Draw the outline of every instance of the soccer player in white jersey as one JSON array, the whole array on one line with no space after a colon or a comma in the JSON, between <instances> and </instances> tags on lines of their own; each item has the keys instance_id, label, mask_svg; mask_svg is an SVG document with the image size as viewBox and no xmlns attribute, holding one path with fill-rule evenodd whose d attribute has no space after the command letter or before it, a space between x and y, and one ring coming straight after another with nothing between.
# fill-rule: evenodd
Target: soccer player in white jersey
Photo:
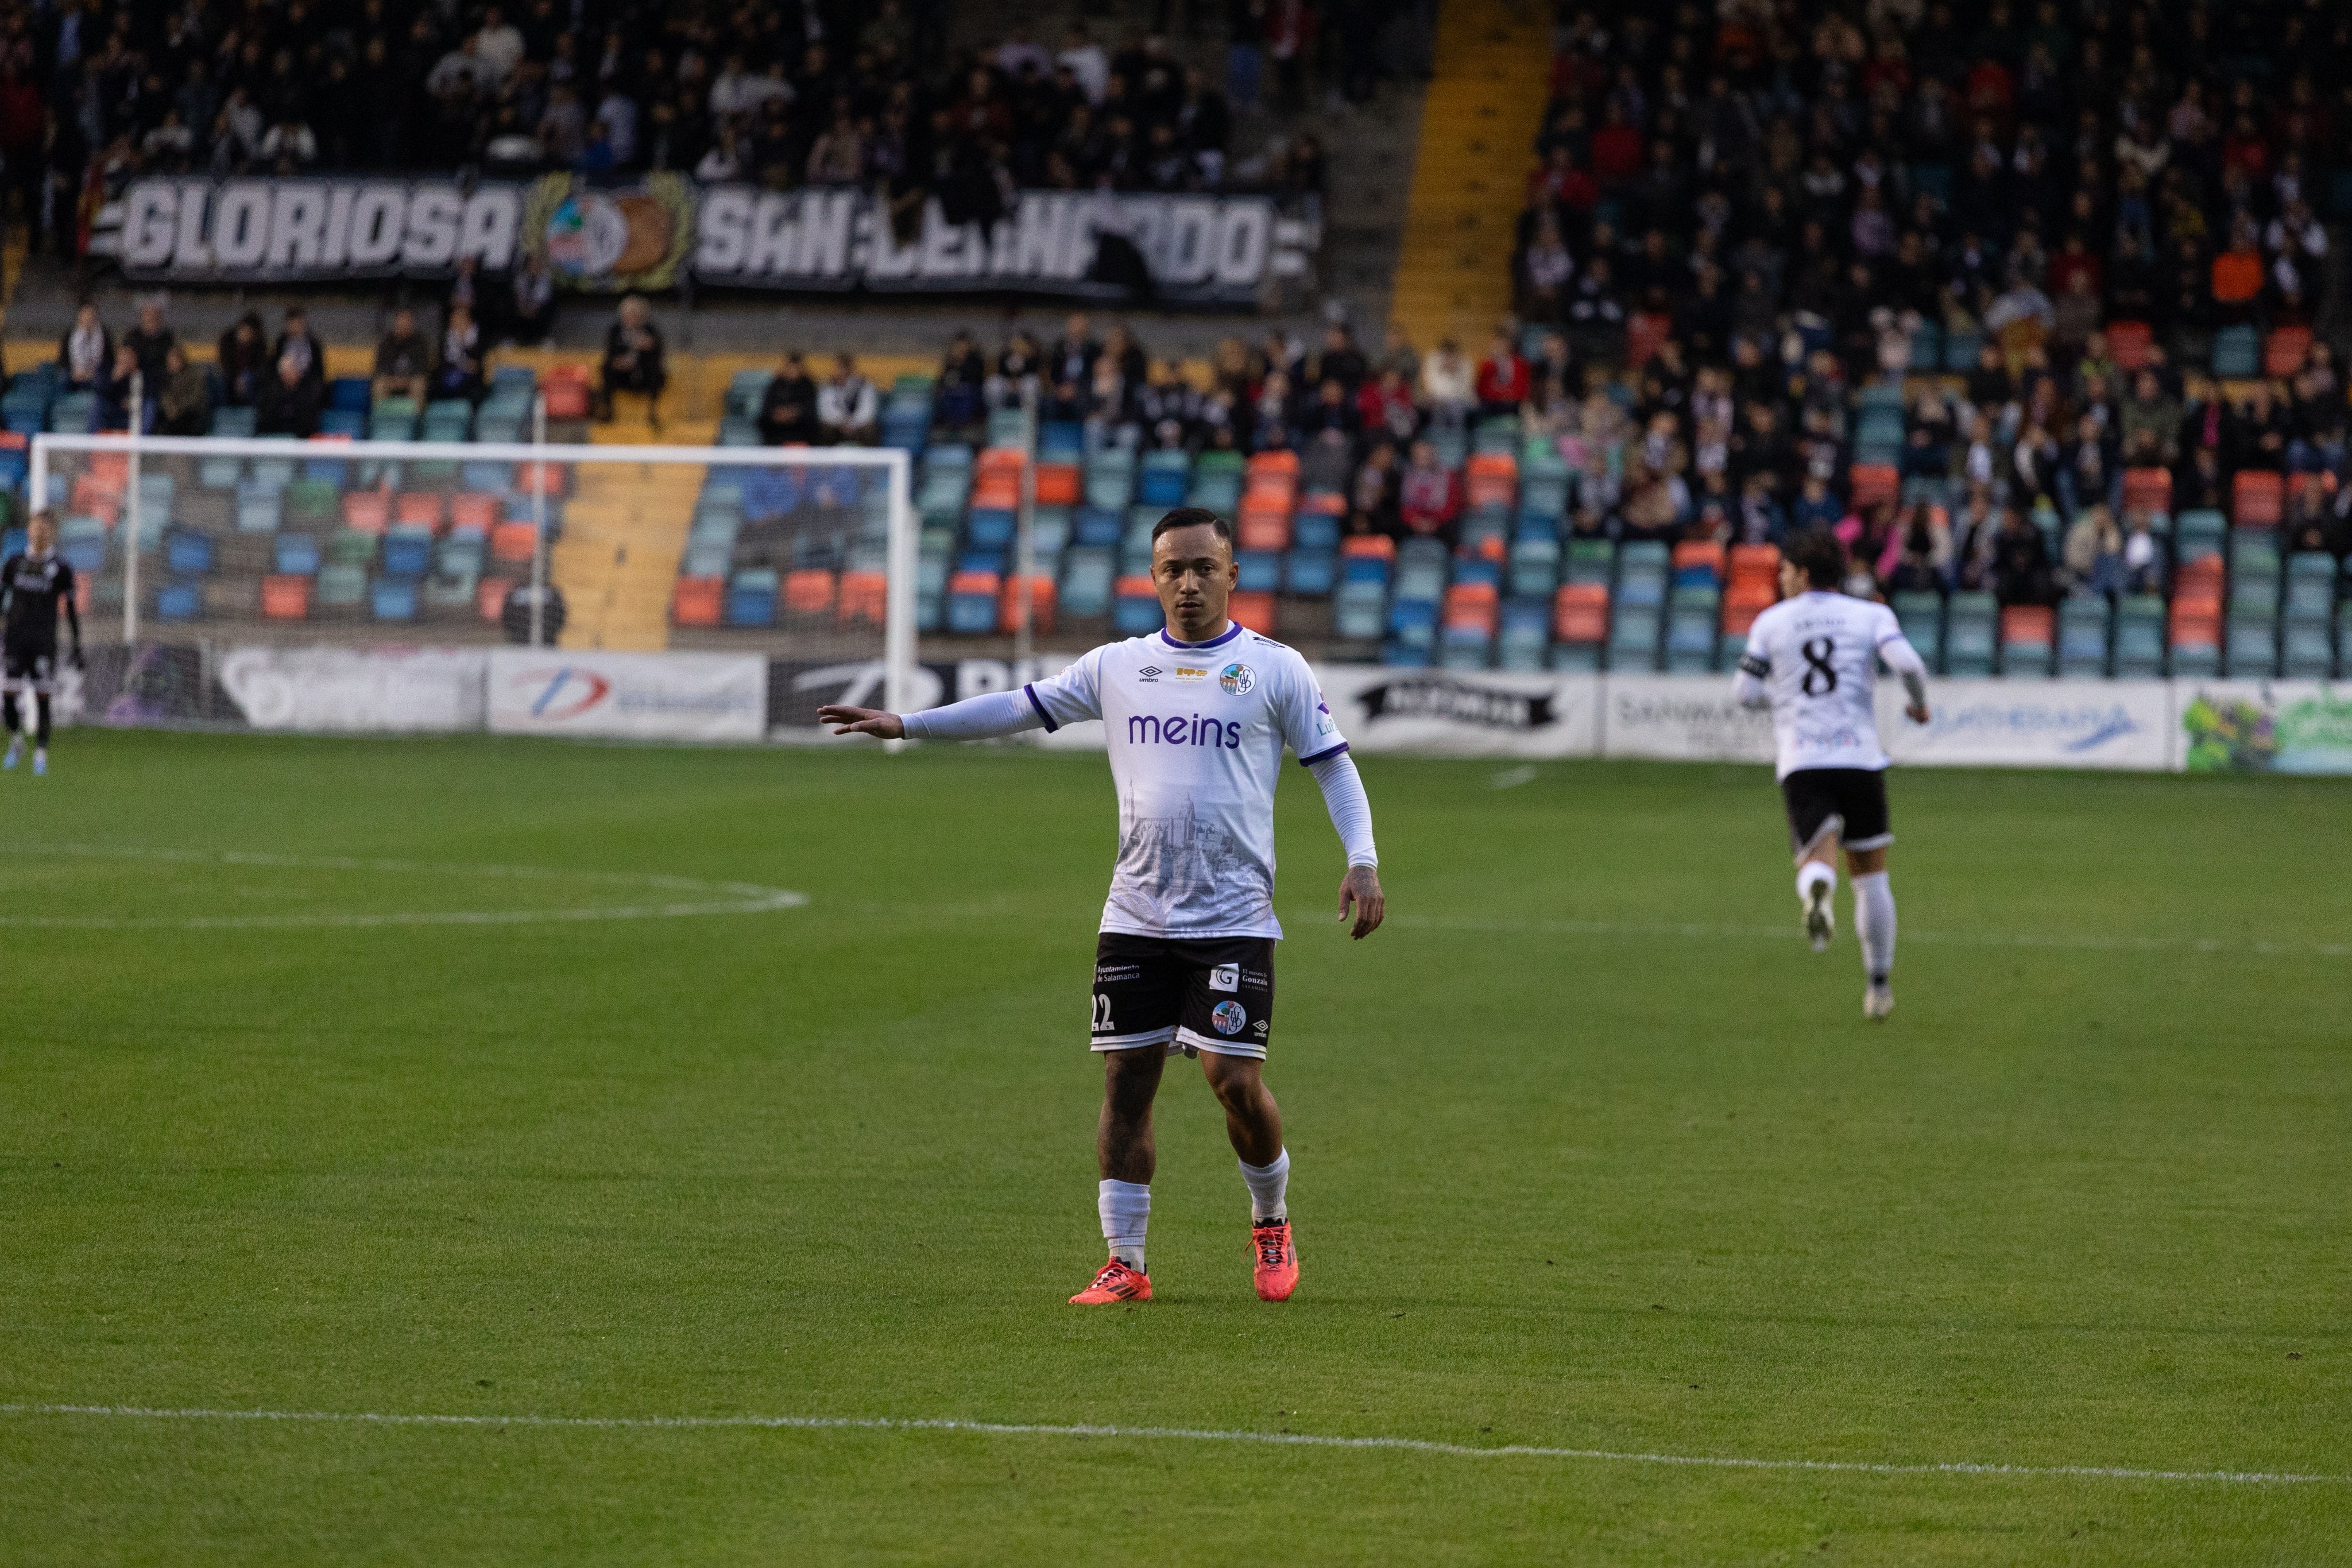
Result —
<instances>
[{"instance_id":1,"label":"soccer player in white jersey","mask_svg":"<svg viewBox=\"0 0 2352 1568\"><path fill-rule=\"evenodd\" d=\"M1735 680L1735 695L1743 706L1771 708L1777 742L1776 773L1784 796L1806 933L1816 953L1826 950L1833 935L1834 859L1842 846L1853 887L1854 920L1866 973L1864 1015L1881 1020L1891 1012L1896 915L1886 863L1892 834L1885 786L1888 760L1876 730L1874 698L1878 664L1883 661L1905 684L1909 718L1927 723L1924 663L1886 606L1836 591L1847 570L1844 546L1826 530L1811 530L1789 541L1780 568L1782 600L1756 617Z\"/></svg>"},{"instance_id":2,"label":"soccer player in white jersey","mask_svg":"<svg viewBox=\"0 0 2352 1568\"><path fill-rule=\"evenodd\" d=\"M1144 1247L1155 1158L1152 1106L1169 1054L1197 1056L1218 1102L1251 1198L1254 1286L1262 1300L1286 1301L1297 1283L1297 1259L1286 1205L1288 1162L1278 1106L1261 1078L1274 1017L1274 794L1286 746L1314 774L1348 856L1338 907L1359 940L1379 927L1385 913L1368 802L1352 759L1307 662L1297 652L1227 621L1227 601L1236 580L1231 528L1211 512L1187 507L1170 512L1153 528L1153 575L1167 622L1164 632L1095 648L1053 679L904 716L859 707L824 706L818 716L842 734L968 740L1100 718L1119 803L1119 852L1099 930L1093 992L1092 1050L1105 1057L1106 1092L1098 1126L1098 1214L1110 1257L1074 1305L1150 1300Z\"/></svg>"}]
</instances>

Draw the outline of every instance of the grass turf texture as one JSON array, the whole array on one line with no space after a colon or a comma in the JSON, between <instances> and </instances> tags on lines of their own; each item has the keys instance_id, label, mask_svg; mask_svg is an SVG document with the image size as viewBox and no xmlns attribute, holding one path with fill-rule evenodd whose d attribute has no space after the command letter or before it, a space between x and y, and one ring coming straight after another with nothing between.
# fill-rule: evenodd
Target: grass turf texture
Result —
<instances>
[{"instance_id":1,"label":"grass turf texture","mask_svg":"<svg viewBox=\"0 0 2352 1568\"><path fill-rule=\"evenodd\" d=\"M1196 1068L1173 1062L1161 1109L1149 1307L1085 1312L1062 1304L1097 1262L1085 985L1115 818L1099 758L934 748L909 757L574 747L531 742L336 742L73 732L50 779L0 778L0 840L667 874L805 890L806 909L684 919L368 929L11 930L0 1051L0 1402L461 1414L881 1416L1378 1435L1693 1455L2352 1474L2352 1341L2344 1315L2352 959L2313 950L2352 938L2344 783L1906 772L1894 785L1904 944L1893 1022L1866 1026L1848 915L1828 958L1803 949L1769 778L1748 768L1559 765L1497 791L1495 764L1367 759L1393 925L1355 946L1329 921L1340 856L1303 774L1281 790L1286 942L1269 1079L1286 1109L1305 1282L1282 1308L1250 1294L1244 1190ZM1111 1547L1119 1562L2344 1561L2352 1486L1701 1469L1608 1461L925 1432L363 1427L0 1416L0 1559L10 1563L1070 1561ZM0 857L0 916L353 914L637 903L621 883L18 853ZM2224 948L1990 946L2005 936L2212 938ZM1601 932L1688 922L1746 932Z\"/></svg>"}]
</instances>

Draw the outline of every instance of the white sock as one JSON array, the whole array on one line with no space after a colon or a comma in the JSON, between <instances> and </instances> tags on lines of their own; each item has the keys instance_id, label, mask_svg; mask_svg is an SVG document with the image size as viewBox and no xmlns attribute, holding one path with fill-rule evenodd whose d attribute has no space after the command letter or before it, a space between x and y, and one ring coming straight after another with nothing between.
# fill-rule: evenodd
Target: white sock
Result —
<instances>
[{"instance_id":1,"label":"white sock","mask_svg":"<svg viewBox=\"0 0 2352 1568\"><path fill-rule=\"evenodd\" d=\"M1887 983L1891 971L1896 940L1896 913L1888 872L1883 871L1853 877L1853 918L1864 957L1866 976L1873 986Z\"/></svg>"},{"instance_id":2,"label":"white sock","mask_svg":"<svg viewBox=\"0 0 2352 1568\"><path fill-rule=\"evenodd\" d=\"M1103 1233L1110 1253L1140 1273L1145 1271L1145 1239L1150 1210L1150 1185L1104 1179L1098 1186L1098 1209Z\"/></svg>"},{"instance_id":3,"label":"white sock","mask_svg":"<svg viewBox=\"0 0 2352 1568\"><path fill-rule=\"evenodd\" d=\"M1807 861L1798 867L1796 887L1801 903L1811 904L1813 885L1825 883L1833 895L1837 882L1837 873L1829 862L1818 861Z\"/></svg>"},{"instance_id":4,"label":"white sock","mask_svg":"<svg viewBox=\"0 0 2352 1568\"><path fill-rule=\"evenodd\" d=\"M1286 1218L1285 1197L1290 1162L1286 1146L1272 1163L1264 1166L1255 1166L1244 1161L1237 1162L1251 1195L1253 1221L1260 1223Z\"/></svg>"}]
</instances>

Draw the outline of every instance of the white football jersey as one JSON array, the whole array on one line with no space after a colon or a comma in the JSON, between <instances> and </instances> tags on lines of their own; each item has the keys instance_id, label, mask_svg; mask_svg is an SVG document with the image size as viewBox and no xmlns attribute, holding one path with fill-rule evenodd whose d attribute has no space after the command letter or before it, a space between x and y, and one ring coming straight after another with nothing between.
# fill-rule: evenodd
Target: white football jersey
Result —
<instances>
[{"instance_id":1,"label":"white football jersey","mask_svg":"<svg viewBox=\"0 0 2352 1568\"><path fill-rule=\"evenodd\" d=\"M1234 624L1217 639L1196 644L1175 641L1164 632L1097 647L1051 679L1024 688L1048 728L1095 718L1105 722L1108 758L1119 803L1119 853L1099 929L1174 939L1282 936L1273 907L1276 862L1272 804L1286 745L1307 763L1347 749L1306 659L1294 650Z\"/></svg>"},{"instance_id":2,"label":"white football jersey","mask_svg":"<svg viewBox=\"0 0 2352 1568\"><path fill-rule=\"evenodd\" d=\"M1895 643L1907 645L1895 614L1887 606L1831 591L1811 591L1764 610L1752 623L1740 669L1764 683L1770 699L1777 745L1776 778L1804 768L1885 769L1890 764L1875 728L1874 695L1881 651Z\"/></svg>"}]
</instances>

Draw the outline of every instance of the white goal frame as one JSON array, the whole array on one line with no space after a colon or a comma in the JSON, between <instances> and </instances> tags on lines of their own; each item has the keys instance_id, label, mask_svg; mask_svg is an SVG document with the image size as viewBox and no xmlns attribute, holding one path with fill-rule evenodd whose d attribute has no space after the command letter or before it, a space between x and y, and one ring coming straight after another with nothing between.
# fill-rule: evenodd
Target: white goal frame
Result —
<instances>
[{"instance_id":1,"label":"white goal frame","mask_svg":"<svg viewBox=\"0 0 2352 1568\"><path fill-rule=\"evenodd\" d=\"M142 455L257 458L282 461L623 464L758 468L797 466L872 468L886 471L888 506L884 664L884 706L901 712L912 703L917 643L918 521L912 497L912 455L901 449L883 447L750 447L350 440L301 440L41 433L30 437L28 486L34 512L47 507L52 453L121 454L129 458L123 522L135 547L140 527L139 472ZM135 643L139 637L138 549L125 549L124 643ZM532 580L543 603L548 545L543 493L536 497Z\"/></svg>"}]
</instances>

